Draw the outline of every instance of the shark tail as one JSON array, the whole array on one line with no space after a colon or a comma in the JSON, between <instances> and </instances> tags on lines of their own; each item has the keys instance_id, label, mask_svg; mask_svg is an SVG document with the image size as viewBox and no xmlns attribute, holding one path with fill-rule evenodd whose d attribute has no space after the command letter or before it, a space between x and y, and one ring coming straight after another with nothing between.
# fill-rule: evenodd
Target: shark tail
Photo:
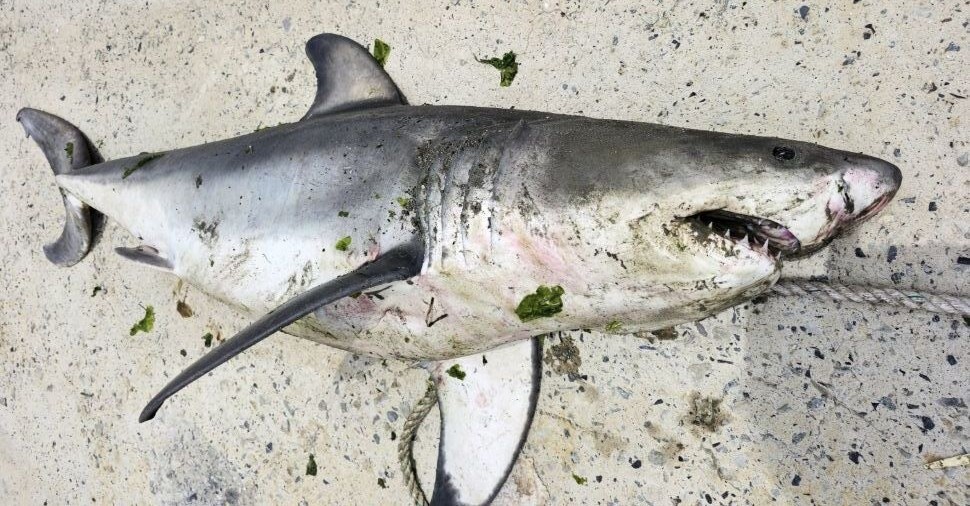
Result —
<instances>
[{"instance_id":1,"label":"shark tail","mask_svg":"<svg viewBox=\"0 0 970 506\"><path fill-rule=\"evenodd\" d=\"M99 162L100 158L83 133L76 127L58 116L34 109L24 108L19 111L16 118L24 128L28 137L32 137L44 153L55 175L66 174ZM93 238L92 209L76 197L61 189L66 215L63 231L57 240L44 246L45 255L54 264L67 267L78 263L89 251Z\"/></svg>"}]
</instances>

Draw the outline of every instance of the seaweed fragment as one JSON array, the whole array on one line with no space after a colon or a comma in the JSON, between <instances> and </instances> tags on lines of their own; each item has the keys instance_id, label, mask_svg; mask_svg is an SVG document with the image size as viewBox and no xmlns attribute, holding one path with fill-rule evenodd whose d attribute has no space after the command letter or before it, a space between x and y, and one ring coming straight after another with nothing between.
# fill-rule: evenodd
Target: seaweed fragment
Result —
<instances>
[{"instance_id":1,"label":"seaweed fragment","mask_svg":"<svg viewBox=\"0 0 970 506\"><path fill-rule=\"evenodd\" d=\"M507 87L511 85L517 74L518 68L518 64L516 60L516 54L511 51L504 53L502 58L495 57L487 59L475 59L480 63L486 64L492 66L500 71L500 86Z\"/></svg>"},{"instance_id":2,"label":"seaweed fragment","mask_svg":"<svg viewBox=\"0 0 970 506\"><path fill-rule=\"evenodd\" d=\"M383 68L389 56L391 48L387 43L378 38L375 38L372 52L375 59Z\"/></svg>"},{"instance_id":3,"label":"seaweed fragment","mask_svg":"<svg viewBox=\"0 0 970 506\"><path fill-rule=\"evenodd\" d=\"M459 364L455 364L445 371L450 376L459 380L464 380L466 374L461 368Z\"/></svg>"},{"instance_id":4,"label":"seaweed fragment","mask_svg":"<svg viewBox=\"0 0 970 506\"><path fill-rule=\"evenodd\" d=\"M352 241L351 236L346 236L336 241L335 248L339 251L347 251Z\"/></svg>"},{"instance_id":5,"label":"seaweed fragment","mask_svg":"<svg viewBox=\"0 0 970 506\"><path fill-rule=\"evenodd\" d=\"M515 310L515 312L522 322L526 322L543 317L549 317L562 311L563 305L562 296L565 290L559 285L549 287L542 285L537 288L535 292L524 297Z\"/></svg>"},{"instance_id":6,"label":"seaweed fragment","mask_svg":"<svg viewBox=\"0 0 970 506\"><path fill-rule=\"evenodd\" d=\"M149 333L153 328L155 320L155 314L153 306L149 306L145 307L145 316L130 329L130 335L133 336L140 332Z\"/></svg>"},{"instance_id":7,"label":"seaweed fragment","mask_svg":"<svg viewBox=\"0 0 970 506\"><path fill-rule=\"evenodd\" d=\"M317 476L317 465L314 458L314 454L309 454L308 462L306 468L305 474L309 476Z\"/></svg>"},{"instance_id":8,"label":"seaweed fragment","mask_svg":"<svg viewBox=\"0 0 970 506\"><path fill-rule=\"evenodd\" d=\"M133 173L144 166L153 161L165 155L162 153L156 153L154 154L150 154L141 158L132 166L126 168L123 173L122 179L126 179L128 177Z\"/></svg>"}]
</instances>

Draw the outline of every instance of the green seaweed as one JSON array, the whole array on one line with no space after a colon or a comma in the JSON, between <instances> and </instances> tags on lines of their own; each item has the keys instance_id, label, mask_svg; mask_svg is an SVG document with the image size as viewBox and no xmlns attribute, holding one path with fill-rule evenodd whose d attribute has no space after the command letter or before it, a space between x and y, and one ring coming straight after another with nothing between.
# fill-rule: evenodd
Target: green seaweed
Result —
<instances>
[{"instance_id":1,"label":"green seaweed","mask_svg":"<svg viewBox=\"0 0 970 506\"><path fill-rule=\"evenodd\" d=\"M388 44L380 39L375 38L373 48L373 55L376 61L383 67L385 64L390 54L391 48Z\"/></svg>"},{"instance_id":2,"label":"green seaweed","mask_svg":"<svg viewBox=\"0 0 970 506\"><path fill-rule=\"evenodd\" d=\"M311 476L317 476L317 465L314 458L313 454L309 454L309 458L306 467L306 475Z\"/></svg>"},{"instance_id":3,"label":"green seaweed","mask_svg":"<svg viewBox=\"0 0 970 506\"><path fill-rule=\"evenodd\" d=\"M605 329L607 332L615 332L619 331L622 327L623 325L620 321L614 320L607 324L607 325Z\"/></svg>"},{"instance_id":4,"label":"green seaweed","mask_svg":"<svg viewBox=\"0 0 970 506\"><path fill-rule=\"evenodd\" d=\"M138 160L135 165L126 168L123 173L122 179L126 179L128 177L137 170L143 167L149 163L163 156L163 153L155 153L143 157Z\"/></svg>"},{"instance_id":5,"label":"green seaweed","mask_svg":"<svg viewBox=\"0 0 970 506\"><path fill-rule=\"evenodd\" d=\"M558 285L550 287L542 285L537 288L535 292L524 297L515 310L521 321L526 322L543 317L549 317L562 311L563 306L563 302L561 297L564 293L564 289Z\"/></svg>"},{"instance_id":6,"label":"green seaweed","mask_svg":"<svg viewBox=\"0 0 970 506\"><path fill-rule=\"evenodd\" d=\"M450 376L459 380L464 380L466 374L461 368L459 364L455 364L445 371Z\"/></svg>"},{"instance_id":7,"label":"green seaweed","mask_svg":"<svg viewBox=\"0 0 970 506\"><path fill-rule=\"evenodd\" d=\"M572 476L575 482L580 485L586 485L588 480L584 477L582 477L574 473L573 472Z\"/></svg>"},{"instance_id":8,"label":"green seaweed","mask_svg":"<svg viewBox=\"0 0 970 506\"><path fill-rule=\"evenodd\" d=\"M211 347L212 343L214 337L212 333L207 333L202 337L203 339L205 348L206 347Z\"/></svg>"},{"instance_id":9,"label":"green seaweed","mask_svg":"<svg viewBox=\"0 0 970 506\"><path fill-rule=\"evenodd\" d=\"M409 208L412 202L411 198L405 197L399 197L396 199L398 204L403 208Z\"/></svg>"},{"instance_id":10,"label":"green seaweed","mask_svg":"<svg viewBox=\"0 0 970 506\"><path fill-rule=\"evenodd\" d=\"M338 217L347 217L349 216L349 212L345 211L338 211Z\"/></svg>"},{"instance_id":11,"label":"green seaweed","mask_svg":"<svg viewBox=\"0 0 970 506\"><path fill-rule=\"evenodd\" d=\"M66 152L68 159L70 163L73 163L74 146L74 142L67 142L66 146L64 150Z\"/></svg>"},{"instance_id":12,"label":"green seaweed","mask_svg":"<svg viewBox=\"0 0 970 506\"><path fill-rule=\"evenodd\" d=\"M516 54L510 50L501 58L494 57L487 59L477 59L478 63L488 64L499 70L501 78L500 82L500 86L507 87L511 85L518 72L518 64L516 60Z\"/></svg>"},{"instance_id":13,"label":"green seaweed","mask_svg":"<svg viewBox=\"0 0 970 506\"><path fill-rule=\"evenodd\" d=\"M140 332L149 333L153 328L155 320L155 314L153 306L149 306L145 307L145 316L130 329L130 335L133 336Z\"/></svg>"},{"instance_id":14,"label":"green seaweed","mask_svg":"<svg viewBox=\"0 0 970 506\"><path fill-rule=\"evenodd\" d=\"M339 251L347 251L352 241L351 236L345 236L337 241L335 247Z\"/></svg>"}]
</instances>

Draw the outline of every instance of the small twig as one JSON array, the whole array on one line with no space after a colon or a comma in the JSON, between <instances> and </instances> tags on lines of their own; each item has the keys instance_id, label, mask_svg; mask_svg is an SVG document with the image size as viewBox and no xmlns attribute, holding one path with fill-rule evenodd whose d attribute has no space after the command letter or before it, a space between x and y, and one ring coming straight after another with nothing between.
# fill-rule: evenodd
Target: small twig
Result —
<instances>
[{"instance_id":1,"label":"small twig","mask_svg":"<svg viewBox=\"0 0 970 506\"><path fill-rule=\"evenodd\" d=\"M448 314L446 313L433 319L432 318L433 307L435 300L433 296L430 301L426 315L425 321L428 328L429 328L435 324L448 316Z\"/></svg>"}]
</instances>

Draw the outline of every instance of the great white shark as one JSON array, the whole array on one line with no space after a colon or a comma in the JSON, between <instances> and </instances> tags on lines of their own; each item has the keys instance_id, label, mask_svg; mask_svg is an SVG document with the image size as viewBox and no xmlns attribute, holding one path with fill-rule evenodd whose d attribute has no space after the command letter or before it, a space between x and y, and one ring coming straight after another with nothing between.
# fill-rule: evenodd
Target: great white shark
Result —
<instances>
[{"instance_id":1,"label":"great white shark","mask_svg":"<svg viewBox=\"0 0 970 506\"><path fill-rule=\"evenodd\" d=\"M432 504L489 504L507 477L529 430L540 382L542 335L584 327L609 333L649 331L698 320L766 292L779 277L784 258L807 255L884 208L900 186L901 174L896 166L877 158L796 141L528 111L458 106L411 106L367 49L339 35L321 34L308 41L306 51L316 71L318 90L308 113L299 121L216 142L96 163L97 154L79 129L59 117L33 109L21 109L16 118L41 147L56 176L68 214L62 236L44 249L51 262L67 266L80 262L92 245L92 208L115 220L142 242L116 251L131 260L166 271L259 319L172 379L147 405L139 421L151 419L169 396L264 338L279 330L358 354L424 362L436 384L442 427Z\"/></svg>"}]
</instances>

